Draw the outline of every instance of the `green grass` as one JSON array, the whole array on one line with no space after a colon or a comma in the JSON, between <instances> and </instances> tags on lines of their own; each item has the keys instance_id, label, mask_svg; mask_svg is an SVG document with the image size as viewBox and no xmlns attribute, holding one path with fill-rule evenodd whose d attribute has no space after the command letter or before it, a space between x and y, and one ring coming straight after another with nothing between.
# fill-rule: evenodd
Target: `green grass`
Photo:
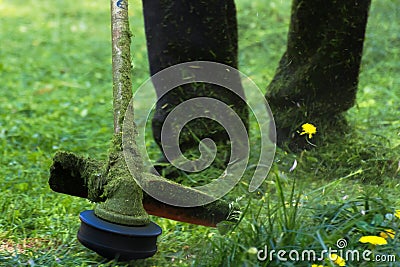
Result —
<instances>
[{"instance_id":1,"label":"green grass","mask_svg":"<svg viewBox=\"0 0 400 267\"><path fill-rule=\"evenodd\" d=\"M0 152L0 266L92 266L130 266L106 261L79 244L76 238L79 212L94 207L89 201L52 192L47 184L52 155L59 149L71 151L101 159L105 158L112 133L111 52L108 3L35 0L0 1ZM279 262L258 261L254 251L267 245L270 249L312 249L320 251L328 247L335 248L337 239L346 238L348 243L347 249L373 249L375 253L394 254L400 262L400 219L388 220L389 214L400 208L400 176L399 171L400 151L400 65L399 6L396 0L373 1L367 33L357 105L346 114L353 131L333 142L325 144L312 151L290 154L278 149L273 169L264 185L254 194L248 194L246 178L227 196L227 200L236 200L244 212L240 224L223 236L215 229L156 218L152 219L164 229L158 243L159 251L154 257L129 264L135 266L310 266L309 262ZM253 1L237 0L240 35L240 68L262 88L266 88L273 75L284 48L290 11L290 1ZM134 89L149 77L140 1L134 0L131 6L131 27L134 33L133 43ZM359 236L375 235L388 227L399 233L384 246L372 248L358 242ZM347 266L390 266L368 262L352 263ZM218 169L207 170L209 176L213 177L218 174ZM288 172L295 159L299 166L292 172ZM149 144L154 154L158 154L154 144Z\"/></svg>"}]
</instances>

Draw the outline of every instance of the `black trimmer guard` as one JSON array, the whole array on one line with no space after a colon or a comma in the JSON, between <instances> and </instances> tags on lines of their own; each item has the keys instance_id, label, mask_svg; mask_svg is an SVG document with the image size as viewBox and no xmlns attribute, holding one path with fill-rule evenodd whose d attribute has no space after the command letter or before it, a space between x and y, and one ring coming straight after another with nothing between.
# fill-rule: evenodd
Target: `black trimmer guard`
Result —
<instances>
[{"instance_id":1,"label":"black trimmer guard","mask_svg":"<svg viewBox=\"0 0 400 267\"><path fill-rule=\"evenodd\" d=\"M77 235L79 241L86 247L94 251L100 255L108 259L116 259L119 261L130 261L130 260L147 258L153 256L157 250L157 246L156 244L157 238L162 232L161 228L154 223L142 226L128 226L111 223L101 219L95 215L93 210L87 210L80 214L81 225Z\"/></svg>"}]
</instances>

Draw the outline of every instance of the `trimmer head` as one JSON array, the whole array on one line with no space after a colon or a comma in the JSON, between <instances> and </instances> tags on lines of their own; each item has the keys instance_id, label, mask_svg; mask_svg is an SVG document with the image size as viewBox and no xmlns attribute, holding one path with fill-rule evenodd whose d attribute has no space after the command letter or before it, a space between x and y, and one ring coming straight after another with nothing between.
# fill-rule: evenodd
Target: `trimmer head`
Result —
<instances>
[{"instance_id":1,"label":"trimmer head","mask_svg":"<svg viewBox=\"0 0 400 267\"><path fill-rule=\"evenodd\" d=\"M119 261L130 261L130 260L147 258L153 256L157 250L157 246L156 244L157 238L162 232L161 228L156 224L152 222L150 224L142 226L128 226L111 223L101 219L95 215L93 210L88 210L81 213L80 214L81 225L77 235L79 241L86 247L94 251L105 258L112 259L116 259Z\"/></svg>"}]
</instances>

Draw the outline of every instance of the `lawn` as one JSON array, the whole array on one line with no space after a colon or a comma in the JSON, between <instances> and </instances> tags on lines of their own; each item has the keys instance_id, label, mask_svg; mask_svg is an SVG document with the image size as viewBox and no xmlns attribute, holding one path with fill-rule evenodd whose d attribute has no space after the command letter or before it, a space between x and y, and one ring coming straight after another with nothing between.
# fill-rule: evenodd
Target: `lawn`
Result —
<instances>
[{"instance_id":1,"label":"lawn","mask_svg":"<svg viewBox=\"0 0 400 267\"><path fill-rule=\"evenodd\" d=\"M267 179L259 190L251 194L247 192L248 181L245 177L225 199L238 203L242 210L240 223L225 231L152 217L153 221L162 227L163 233L158 240L158 252L153 258L129 263L108 262L83 246L76 239L80 212L95 207L90 201L52 192L47 184L52 157L57 150L65 150L105 160L112 132L111 44L108 2L30 0L0 1L0 187L0 266L310 266L314 263L329 266L339 266L325 258L318 261L279 261L276 257L259 261L256 254L262 249L291 251L338 249L337 242L346 242L344 250L371 251L371 258L394 255L398 262L347 261L347 266L400 266L400 214L395 215L396 210L400 210L400 106L400 7L397 0L373 1L368 27L356 106L346 114L352 131L341 137L330 136L330 141L310 151L290 153L277 149L273 167ZM284 50L290 11L290 1L237 0L240 41L240 69L261 88L265 88L271 80L280 57ZM133 88L138 88L149 76L140 0L131 0L130 21L132 30ZM389 228L397 234L387 236L387 244L379 246L358 242L362 236L378 236ZM158 152L148 136L149 148L155 156ZM218 174L218 169L207 170L208 177ZM252 142L260 141L257 133L251 133ZM296 160L297 168L291 169Z\"/></svg>"}]
</instances>

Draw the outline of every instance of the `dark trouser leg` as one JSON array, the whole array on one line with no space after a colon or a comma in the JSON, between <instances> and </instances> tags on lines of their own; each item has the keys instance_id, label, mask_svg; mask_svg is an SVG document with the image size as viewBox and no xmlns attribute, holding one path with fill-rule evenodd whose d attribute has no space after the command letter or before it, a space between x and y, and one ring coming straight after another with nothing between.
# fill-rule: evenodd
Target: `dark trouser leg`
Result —
<instances>
[{"instance_id":1,"label":"dark trouser leg","mask_svg":"<svg viewBox=\"0 0 400 267\"><path fill-rule=\"evenodd\" d=\"M152 75L163 69L176 64L191 61L212 61L222 63L237 68L237 35L236 12L233 0L223 1L198 1L176 0L143 0L143 5L150 71ZM153 133L156 142L160 145L161 141L161 129L166 117L173 108L188 99L200 96L207 96L217 98L233 108L247 125L247 110L244 102L235 94L223 88L207 84L185 85L171 91L157 101L155 114L152 121ZM225 131L221 127L207 119L198 119L187 124L180 136L181 149L197 146L197 141L193 138L193 134L200 139L207 137L223 140L227 138ZM162 90L155 84L158 96Z\"/></svg>"},{"instance_id":2,"label":"dark trouser leg","mask_svg":"<svg viewBox=\"0 0 400 267\"><path fill-rule=\"evenodd\" d=\"M309 122L320 123L334 121L345 111L354 105L356 94L365 32L370 4L370 0L294 0L292 4L292 12L287 45L287 49L282 58L274 78L268 87L266 96L273 112L278 132L278 144L291 139L294 132L303 123Z\"/></svg>"}]
</instances>

